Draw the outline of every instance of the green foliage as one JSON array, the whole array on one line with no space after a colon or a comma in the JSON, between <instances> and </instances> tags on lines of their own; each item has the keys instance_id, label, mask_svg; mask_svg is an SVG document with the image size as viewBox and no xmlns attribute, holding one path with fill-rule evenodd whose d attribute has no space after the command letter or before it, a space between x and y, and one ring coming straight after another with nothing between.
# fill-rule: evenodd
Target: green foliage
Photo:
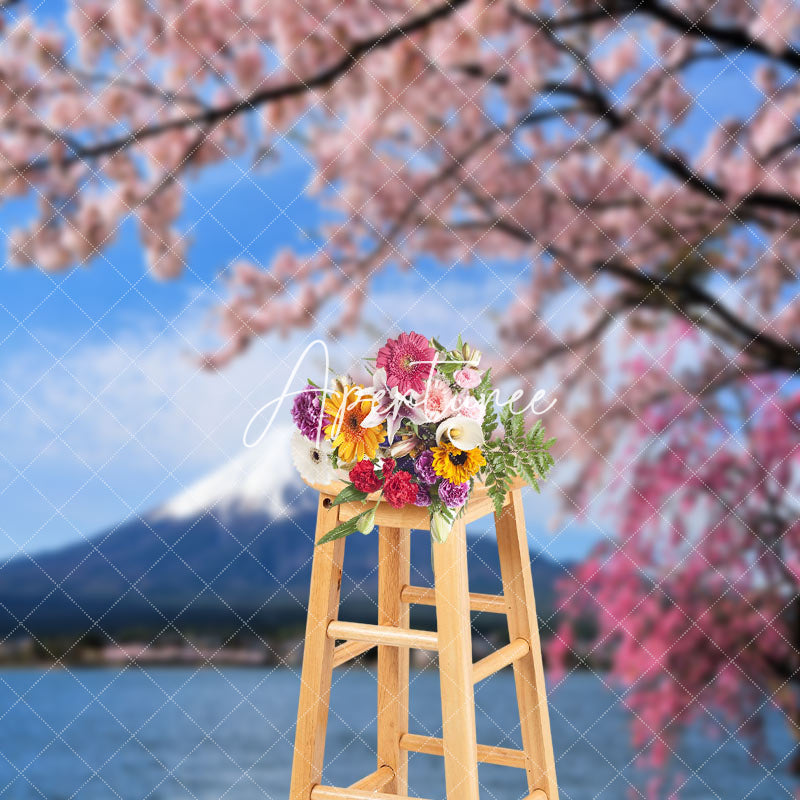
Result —
<instances>
[{"instance_id":1,"label":"green foliage","mask_svg":"<svg viewBox=\"0 0 800 800\"><path fill-rule=\"evenodd\" d=\"M318 545L324 544L339 538L349 535L359 529L359 522L366 519L367 515L374 514L375 508L369 508L355 517L337 526L325 535L318 541ZM353 484L347 484L331 502L331 506L336 506L348 502L364 502L368 496L367 493L357 489Z\"/></svg>"},{"instance_id":2,"label":"green foliage","mask_svg":"<svg viewBox=\"0 0 800 800\"><path fill-rule=\"evenodd\" d=\"M447 380L452 381L454 378L454 373L462 368L463 364L459 363L445 363L439 362L437 365L437 372L444 376ZM445 357L452 360L452 354L446 353Z\"/></svg>"},{"instance_id":3,"label":"green foliage","mask_svg":"<svg viewBox=\"0 0 800 800\"><path fill-rule=\"evenodd\" d=\"M456 519L456 515L453 509L448 508L437 495L431 497L430 515L438 514L446 520L448 524L452 525Z\"/></svg>"},{"instance_id":4,"label":"green foliage","mask_svg":"<svg viewBox=\"0 0 800 800\"><path fill-rule=\"evenodd\" d=\"M487 369L483 376L481 381L474 391L476 397L480 398L485 404L485 416L482 424L482 428L484 439L488 442L498 425L498 418L494 403L491 373L491 369Z\"/></svg>"},{"instance_id":5,"label":"green foliage","mask_svg":"<svg viewBox=\"0 0 800 800\"><path fill-rule=\"evenodd\" d=\"M500 415L500 422L505 430L502 438L487 439L483 452L487 462L485 469L485 484L498 514L502 512L503 503L514 476L520 476L539 493L539 481L545 478L554 461L550 450L556 439L545 439L545 432L541 419L526 433L523 416L512 412L510 406L505 406ZM496 418L490 423L492 432L497 426ZM483 433L486 435L486 422L489 418L488 407ZM496 413L492 405L492 414Z\"/></svg>"},{"instance_id":6,"label":"green foliage","mask_svg":"<svg viewBox=\"0 0 800 800\"><path fill-rule=\"evenodd\" d=\"M357 489L354 484L349 484L342 489L332 502L331 505L336 506L346 502L363 501L368 497L367 493Z\"/></svg>"},{"instance_id":7,"label":"green foliage","mask_svg":"<svg viewBox=\"0 0 800 800\"><path fill-rule=\"evenodd\" d=\"M448 349L438 341L435 337L430 340L432 346L436 349L439 359L436 366L436 371L448 380L453 381L455 373L465 366L464 353L465 344L459 334L456 349Z\"/></svg>"},{"instance_id":8,"label":"green foliage","mask_svg":"<svg viewBox=\"0 0 800 800\"><path fill-rule=\"evenodd\" d=\"M340 524L319 539L317 545L325 544L337 539L350 535L358 530L358 525L360 520L370 514L374 514L374 508L370 508L349 520Z\"/></svg>"}]
</instances>

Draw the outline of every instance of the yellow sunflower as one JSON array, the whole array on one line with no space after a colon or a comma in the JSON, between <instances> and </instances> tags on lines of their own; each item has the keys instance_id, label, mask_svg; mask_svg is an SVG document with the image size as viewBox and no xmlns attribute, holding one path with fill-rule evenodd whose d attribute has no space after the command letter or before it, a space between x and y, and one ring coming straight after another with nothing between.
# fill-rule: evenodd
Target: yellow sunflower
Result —
<instances>
[{"instance_id":1,"label":"yellow sunflower","mask_svg":"<svg viewBox=\"0 0 800 800\"><path fill-rule=\"evenodd\" d=\"M445 443L440 446L432 447L433 461L432 466L435 473L453 483L464 483L477 473L487 462L478 447L468 450L461 450L449 443Z\"/></svg>"},{"instance_id":2,"label":"yellow sunflower","mask_svg":"<svg viewBox=\"0 0 800 800\"><path fill-rule=\"evenodd\" d=\"M325 427L325 434L337 451L339 460L344 463L360 460L364 457L374 459L378 447L385 437L385 428L384 424L369 428L362 427L361 423L371 411L373 404L372 397L359 394L364 388L359 386L345 386L342 391L326 398L324 410L330 421Z\"/></svg>"}]
</instances>

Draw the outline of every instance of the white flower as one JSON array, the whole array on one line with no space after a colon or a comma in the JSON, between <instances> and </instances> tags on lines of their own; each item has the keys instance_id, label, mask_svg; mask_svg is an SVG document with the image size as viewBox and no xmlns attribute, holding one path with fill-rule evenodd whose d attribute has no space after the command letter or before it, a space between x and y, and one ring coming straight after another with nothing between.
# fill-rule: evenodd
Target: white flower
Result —
<instances>
[{"instance_id":1,"label":"white flower","mask_svg":"<svg viewBox=\"0 0 800 800\"><path fill-rule=\"evenodd\" d=\"M320 485L327 485L337 478L331 462L332 447L328 441L322 441L318 448L315 442L309 440L298 431L294 431L291 441L291 450L292 460L301 477L308 483Z\"/></svg>"},{"instance_id":2,"label":"white flower","mask_svg":"<svg viewBox=\"0 0 800 800\"><path fill-rule=\"evenodd\" d=\"M411 391L406 395L401 394L396 387L390 388L387 383L387 377L385 368L380 368L373 374L373 386L371 390L365 390L365 396L371 395L373 399L373 404L369 414L361 421L361 426L365 428L376 427L385 421L387 425L387 435L389 443L392 443L403 420L408 419L419 424L428 421L419 405L419 397L416 392Z\"/></svg>"},{"instance_id":3,"label":"white flower","mask_svg":"<svg viewBox=\"0 0 800 800\"><path fill-rule=\"evenodd\" d=\"M440 423L436 431L436 443L440 445L443 437L460 450L471 450L484 444L484 439L481 425L476 421L463 416L455 416Z\"/></svg>"}]
</instances>

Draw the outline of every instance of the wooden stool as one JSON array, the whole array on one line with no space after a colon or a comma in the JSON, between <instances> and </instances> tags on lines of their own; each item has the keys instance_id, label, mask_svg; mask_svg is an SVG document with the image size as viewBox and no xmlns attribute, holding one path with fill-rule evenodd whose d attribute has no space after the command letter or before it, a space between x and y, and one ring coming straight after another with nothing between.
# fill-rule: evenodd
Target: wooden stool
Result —
<instances>
[{"instance_id":1,"label":"wooden stool","mask_svg":"<svg viewBox=\"0 0 800 800\"><path fill-rule=\"evenodd\" d=\"M558 794L530 563L521 496L522 483L516 482L507 496L503 513L495 518L504 596L470 594L468 586L466 524L494 512L483 485L476 485L465 514L456 523L446 543L432 545L435 590L410 585L410 529L429 529L428 509L411 507L396 510L383 501L375 514L379 532L379 589L377 626L338 620L345 538L316 547L313 562L291 785L289 800L391 800L408 797L408 751L444 756L447 800L479 800L478 762L484 762L526 769L529 794L525 800L557 800ZM322 785L324 750L333 669L378 646L377 770L346 789ZM521 722L523 751L477 744L473 685L512 663ZM439 651L443 739L423 736L409 732L409 648ZM472 657L470 610L507 614L510 643L473 664ZM360 503L330 504L343 485L320 486L316 539L364 509ZM438 632L409 629L410 604L435 605Z\"/></svg>"}]
</instances>

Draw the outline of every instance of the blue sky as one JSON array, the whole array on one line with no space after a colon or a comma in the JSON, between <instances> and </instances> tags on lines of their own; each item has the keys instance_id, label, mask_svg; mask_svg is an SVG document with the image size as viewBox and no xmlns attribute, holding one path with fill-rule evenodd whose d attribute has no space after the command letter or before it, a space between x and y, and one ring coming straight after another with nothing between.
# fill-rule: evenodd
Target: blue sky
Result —
<instances>
[{"instance_id":1,"label":"blue sky","mask_svg":"<svg viewBox=\"0 0 800 800\"><path fill-rule=\"evenodd\" d=\"M148 277L132 223L127 223L113 247L89 265L57 275L5 265L0 271L0 429L3 443L0 472L0 556L55 547L99 531L131 515L152 508L239 452L242 430L255 409L272 398L290 374L294 359L318 330L283 341L271 339L259 343L249 353L217 376L197 369L196 352L215 343L213 312L225 293L218 275L225 265L242 257L264 264L282 246L303 246L302 231L319 219L316 205L302 195L307 171L291 161L274 171L244 178L236 165L213 170L192 181L181 229L193 231L188 273L179 281L162 283ZM430 303L420 299L442 273L430 265L416 273L389 274L375 283L377 303L369 312L377 328L389 326L391 318L377 309L386 307L399 325L453 338L459 331L458 320L439 320L430 332ZM495 278L473 267L458 268L438 287L456 301L481 335L491 336L494 322L490 314L479 315L489 304L497 314L509 301L520 265L497 265ZM546 498L531 510L533 538L557 558L581 554L598 533L590 526L552 538L541 523L543 507L553 504ZM0 209L0 226L5 234L26 215L25 202ZM346 343L352 355L373 344L362 336ZM334 345L332 352L340 368L349 366L349 356Z\"/></svg>"},{"instance_id":2,"label":"blue sky","mask_svg":"<svg viewBox=\"0 0 800 800\"><path fill-rule=\"evenodd\" d=\"M271 399L291 371L291 360L318 331L284 341L264 340L220 376L199 372L193 359L197 350L214 342L213 310L225 294L218 274L228 264L240 258L266 264L281 247L308 248L302 233L320 218L315 202L303 195L309 171L295 154L270 171L252 172L245 162L214 168L187 182L188 191L181 228L192 232L188 272L179 282L160 283L148 277L132 222L125 224L115 244L91 264L56 276L2 265L0 277L0 558L21 549L33 551L95 533L127 516L153 507L239 451L241 432L254 409ZM688 150L696 149L709 125L752 107L757 91L745 78L746 59L705 64L693 70L690 81L702 101L677 139ZM431 331L431 306L425 299L426 279L438 280L437 267L421 264L419 274L390 272L374 284L379 303L368 311L379 329L395 323L453 339L461 326L457 319L439 319ZM456 298L478 335L491 336L495 317L509 302L522 265L503 264L491 275L485 270L463 267L454 270L439 288ZM557 558L581 556L602 531L592 523L571 524L552 540L541 521L553 505L552 496L529 506L533 538ZM4 235L30 215L30 198L0 206L0 229ZM39 15L59 17L64 4L50 1L39 7ZM392 313L385 315L378 309L385 304ZM359 339L348 344L357 353Z\"/></svg>"}]
</instances>

